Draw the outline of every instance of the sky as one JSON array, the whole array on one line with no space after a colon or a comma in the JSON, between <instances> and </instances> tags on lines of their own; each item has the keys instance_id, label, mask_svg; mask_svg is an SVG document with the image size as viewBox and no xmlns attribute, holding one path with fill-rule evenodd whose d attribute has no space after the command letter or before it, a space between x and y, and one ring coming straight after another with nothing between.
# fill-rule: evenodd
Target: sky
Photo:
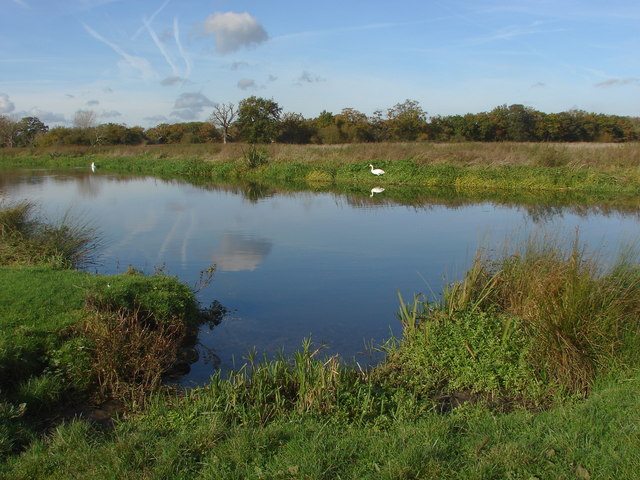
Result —
<instances>
[{"instance_id":1,"label":"sky","mask_svg":"<svg viewBox=\"0 0 640 480\"><path fill-rule=\"evenodd\" d=\"M368 115L388 109L408 99L416 101L429 116L485 112L501 105L521 104L548 113L578 109L591 112L640 117L640 2L636 0L405 0L384 1L326 0L317 3L295 0L0 0L0 114L13 117L36 116L49 126L71 125L76 111L94 111L98 122L150 127L158 124L207 120L216 104L240 101L253 95L275 100L284 112L298 113L312 119L325 110L335 114L350 107Z\"/></svg>"}]
</instances>

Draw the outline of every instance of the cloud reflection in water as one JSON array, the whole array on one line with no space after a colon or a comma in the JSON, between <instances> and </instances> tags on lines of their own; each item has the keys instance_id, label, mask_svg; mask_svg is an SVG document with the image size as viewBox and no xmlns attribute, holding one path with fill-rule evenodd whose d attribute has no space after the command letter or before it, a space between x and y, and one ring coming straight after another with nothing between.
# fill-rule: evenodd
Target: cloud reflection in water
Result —
<instances>
[{"instance_id":1,"label":"cloud reflection in water","mask_svg":"<svg viewBox=\"0 0 640 480\"><path fill-rule=\"evenodd\" d=\"M272 249L272 244L269 240L259 239L248 235L229 233L224 233L221 239L220 248L215 251L213 258L218 270L225 271L253 271L263 262Z\"/></svg>"}]
</instances>

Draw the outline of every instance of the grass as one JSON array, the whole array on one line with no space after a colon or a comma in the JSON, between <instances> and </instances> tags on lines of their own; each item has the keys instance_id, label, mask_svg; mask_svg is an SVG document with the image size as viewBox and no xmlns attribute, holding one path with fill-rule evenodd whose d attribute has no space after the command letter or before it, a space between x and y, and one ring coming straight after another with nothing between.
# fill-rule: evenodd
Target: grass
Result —
<instances>
[{"instance_id":1,"label":"grass","mask_svg":"<svg viewBox=\"0 0 640 480\"><path fill-rule=\"evenodd\" d=\"M420 478L483 479L506 478L634 478L640 463L638 452L640 445L637 414L639 406L637 383L640 378L637 373L623 382L607 380L586 400L537 413L521 410L501 415L479 406L462 407L446 415L430 412L415 420L397 419L382 428L371 424L333 423L326 418L303 415L280 417L260 426L231 423L212 406L212 399L208 392L196 392L171 402L158 398L145 414L122 421L110 432L101 431L82 420L60 425L48 438L36 441L29 450L19 457L11 458L0 470L6 479L113 478L185 479L190 478L251 479Z\"/></svg>"},{"instance_id":2,"label":"grass","mask_svg":"<svg viewBox=\"0 0 640 480\"><path fill-rule=\"evenodd\" d=\"M4 205L0 203L0 264L47 264L64 268L77 268L92 262L92 255L99 247L99 236L95 228L88 223L79 222L66 216L56 223L39 219L36 214L36 206L32 203L24 201L14 204Z\"/></svg>"}]
</instances>

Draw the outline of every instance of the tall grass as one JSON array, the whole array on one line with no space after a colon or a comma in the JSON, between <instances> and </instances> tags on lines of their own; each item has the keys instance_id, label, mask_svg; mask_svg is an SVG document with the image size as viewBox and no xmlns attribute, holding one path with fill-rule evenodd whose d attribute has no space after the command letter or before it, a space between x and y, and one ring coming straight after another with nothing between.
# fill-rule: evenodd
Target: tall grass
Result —
<instances>
[{"instance_id":1,"label":"tall grass","mask_svg":"<svg viewBox=\"0 0 640 480\"><path fill-rule=\"evenodd\" d=\"M26 201L10 204L0 204L0 264L19 264L24 265L49 264L65 268L76 268L90 263L100 245L99 236L95 227L88 222L84 222L66 215L58 222L54 223L42 220L37 217L35 203Z\"/></svg>"},{"instance_id":2,"label":"tall grass","mask_svg":"<svg viewBox=\"0 0 640 480\"><path fill-rule=\"evenodd\" d=\"M170 323L166 322L162 323L157 322L150 313L144 313L139 310L132 312L121 310L116 312L95 312L94 316L84 324L83 332L90 339L93 364L92 368L97 384L97 390L93 397L98 400L117 399L129 406L141 407L153 392L157 392L162 384L163 375L176 361L178 349L185 336L186 329L183 321L176 319Z\"/></svg>"},{"instance_id":3,"label":"tall grass","mask_svg":"<svg viewBox=\"0 0 640 480\"><path fill-rule=\"evenodd\" d=\"M273 162L327 163L334 164L369 162L373 159L380 161L393 161L412 158L418 165L429 164L449 164L466 166L483 165L529 165L589 167L621 167L625 166L637 168L640 163L640 145L636 142L620 143L565 143L463 142L459 143L407 142L381 142L375 143L324 145L267 144L260 147ZM0 165L29 166L30 159L40 158L41 163L47 161L52 165L88 165L85 160L89 156L101 158L145 157L152 160L172 159L178 160L187 158L215 162L243 161L248 144L240 143L221 144L153 145L125 146L95 146L91 147L61 146L41 148L0 149Z\"/></svg>"},{"instance_id":4,"label":"tall grass","mask_svg":"<svg viewBox=\"0 0 640 480\"><path fill-rule=\"evenodd\" d=\"M555 237L541 237L533 235L521 246L505 252L498 258L492 258L481 248L464 279L445 288L439 310L450 317L459 312L493 312L518 319L530 339L531 348L528 359L540 377L573 393L586 393L597 373L608 366L617 353L623 338L631 330L637 330L640 313L640 269L633 256L624 251L607 269L597 253L589 253L577 236L568 249Z\"/></svg>"},{"instance_id":5,"label":"tall grass","mask_svg":"<svg viewBox=\"0 0 640 480\"><path fill-rule=\"evenodd\" d=\"M333 416L336 420L348 418L352 421L360 421L379 414L382 405L366 381L366 373L341 364L337 356L321 358L321 348L314 348L310 339L303 341L302 347L289 358L282 356L273 360L258 359L256 351L249 351L245 365L223 378L219 373L213 376L209 385L197 394L207 398L213 409L223 412L226 417L236 422L262 425L292 413Z\"/></svg>"}]
</instances>

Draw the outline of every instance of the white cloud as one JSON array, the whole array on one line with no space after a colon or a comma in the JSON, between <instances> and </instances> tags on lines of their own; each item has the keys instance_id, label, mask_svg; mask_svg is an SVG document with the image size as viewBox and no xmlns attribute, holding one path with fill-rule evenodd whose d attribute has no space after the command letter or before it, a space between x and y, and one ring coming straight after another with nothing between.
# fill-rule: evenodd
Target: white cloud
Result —
<instances>
[{"instance_id":1,"label":"white cloud","mask_svg":"<svg viewBox=\"0 0 640 480\"><path fill-rule=\"evenodd\" d=\"M231 64L231 70L235 71L245 67L247 67L250 65L246 62L242 61L236 61Z\"/></svg>"},{"instance_id":2,"label":"white cloud","mask_svg":"<svg viewBox=\"0 0 640 480\"><path fill-rule=\"evenodd\" d=\"M237 234L225 233L221 240L220 249L213 254L213 259L220 271L255 271L270 253L272 249L272 243L267 240L250 238L246 236Z\"/></svg>"},{"instance_id":3,"label":"white cloud","mask_svg":"<svg viewBox=\"0 0 640 480\"><path fill-rule=\"evenodd\" d=\"M174 76L178 76L178 70L169 53L165 46L151 26L150 21L142 20L150 36L171 69Z\"/></svg>"},{"instance_id":4,"label":"white cloud","mask_svg":"<svg viewBox=\"0 0 640 480\"><path fill-rule=\"evenodd\" d=\"M174 104L174 111L170 114L185 120L194 120L201 114L206 107L211 107L215 106L215 103L202 94L195 92L189 93L182 93L176 100Z\"/></svg>"},{"instance_id":5,"label":"white cloud","mask_svg":"<svg viewBox=\"0 0 640 480\"><path fill-rule=\"evenodd\" d=\"M29 111L25 112L19 112L15 115L21 117L25 117L29 116L32 117L36 117L45 123L61 123L66 122L64 115L47 111L41 110L36 107L32 107Z\"/></svg>"},{"instance_id":6,"label":"white cloud","mask_svg":"<svg viewBox=\"0 0 640 480\"><path fill-rule=\"evenodd\" d=\"M204 28L206 33L214 35L216 47L219 52L224 54L238 50L243 47L261 44L268 39L268 34L256 19L247 13L224 12L226 13L215 12L204 20Z\"/></svg>"},{"instance_id":7,"label":"white cloud","mask_svg":"<svg viewBox=\"0 0 640 480\"><path fill-rule=\"evenodd\" d=\"M169 121L168 118L162 115L156 115L154 116L144 117L143 121L144 120L150 123L150 124L157 125L162 123L166 123Z\"/></svg>"},{"instance_id":8,"label":"white cloud","mask_svg":"<svg viewBox=\"0 0 640 480\"><path fill-rule=\"evenodd\" d=\"M171 0L165 0L163 4L151 15L148 21L149 24L152 23L155 18L168 4ZM135 40L139 35L146 27L145 23L143 20L143 25L139 28L133 36L132 39Z\"/></svg>"},{"instance_id":9,"label":"white cloud","mask_svg":"<svg viewBox=\"0 0 640 480\"><path fill-rule=\"evenodd\" d=\"M8 95L4 93L0 93L0 114L9 113L10 113L15 109L15 105L10 100Z\"/></svg>"},{"instance_id":10,"label":"white cloud","mask_svg":"<svg viewBox=\"0 0 640 480\"><path fill-rule=\"evenodd\" d=\"M187 79L190 77L192 69L192 64L190 59L182 45L180 40L178 24L177 18L174 18L173 26L173 30L174 38L180 54L185 64L185 69L184 78Z\"/></svg>"},{"instance_id":11,"label":"white cloud","mask_svg":"<svg viewBox=\"0 0 640 480\"><path fill-rule=\"evenodd\" d=\"M100 102L97 100L90 100L86 102L87 107L88 106L92 106L99 105Z\"/></svg>"},{"instance_id":12,"label":"white cloud","mask_svg":"<svg viewBox=\"0 0 640 480\"><path fill-rule=\"evenodd\" d=\"M242 90L246 90L258 88L254 80L244 78L246 79L242 79L237 82L237 87Z\"/></svg>"}]
</instances>

